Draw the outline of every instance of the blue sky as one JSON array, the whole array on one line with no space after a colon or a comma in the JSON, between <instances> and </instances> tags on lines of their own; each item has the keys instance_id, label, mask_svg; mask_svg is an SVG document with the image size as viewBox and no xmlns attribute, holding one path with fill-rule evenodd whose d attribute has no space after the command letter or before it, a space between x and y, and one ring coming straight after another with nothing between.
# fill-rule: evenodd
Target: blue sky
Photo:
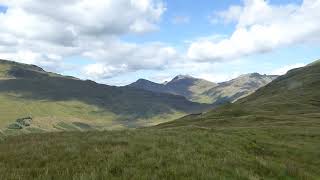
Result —
<instances>
[{"instance_id":1,"label":"blue sky","mask_svg":"<svg viewBox=\"0 0 320 180\"><path fill-rule=\"evenodd\" d=\"M238 0L214 1L210 0L203 0L196 3L191 0L171 0L165 1L168 9L161 22L159 31L141 36L135 36L125 37L126 40L137 42L160 41L168 43L181 49L185 48L185 41L195 38L209 36L216 34L230 35L234 30L236 24L213 24L209 22L209 18L214 12L224 10L233 5L240 5L243 3ZM229 64L224 66L223 63L216 69L212 73L214 77L214 73L222 74L232 74L230 70L237 74L241 74L255 72L270 74L275 70L287 66L298 64L307 64L320 57L319 46L317 45L301 45L297 44L289 47L280 48L268 53L252 55L241 59L246 63L233 65L231 68ZM140 71L137 73L131 73L128 75L124 75L109 79L113 83L125 79L128 83L133 81L138 78L143 77L149 79L154 79L153 76L154 72L146 71L148 72ZM301 4L303 0L271 0L270 3L276 5L285 5L289 3ZM180 70L176 71L166 72L170 78L174 76L178 73L185 74L191 74L197 77L197 73L192 70ZM172 19L177 16L181 16L188 17L188 22L177 24L172 23ZM229 79L227 75L225 80Z\"/></svg>"},{"instance_id":2,"label":"blue sky","mask_svg":"<svg viewBox=\"0 0 320 180\"><path fill-rule=\"evenodd\" d=\"M9 58L20 62L36 64L48 70L79 77L113 85L124 85L132 82L140 78L144 78L158 82L168 80L179 74L187 74L197 77L217 82L228 80L245 73L258 72L264 74L282 74L291 68L300 67L320 58L319 41L320 24L316 21L320 11L318 2L311 0L228 0L222 1L202 0L197 2L189 0L141 0L134 3L128 0L121 0L106 4L101 0L90 1L86 0L75 0L74 4L65 4L57 2L43 3L38 0L28 0L27 3L13 2L5 2L0 5L0 20L5 27L0 32L0 37L4 37L4 42L0 41L0 58ZM50 10L45 10L54 4L59 9L67 10L50 14ZM308 24L305 31L299 31L302 23Z\"/></svg>"},{"instance_id":3,"label":"blue sky","mask_svg":"<svg viewBox=\"0 0 320 180\"><path fill-rule=\"evenodd\" d=\"M165 2L167 9L163 16L161 21L159 30L153 33L149 33L142 36L126 36L124 39L135 42L141 42L158 41L175 44L180 44L189 39L200 37L209 36L215 34L230 34L233 32L235 24L228 25L222 24L214 24L210 23L209 17L215 12L222 11L226 9L232 5L241 5L243 1L237 0L226 0L222 1L204 0L195 3L193 0L167 0L163 2ZM284 5L290 3L301 4L302 0L271 0L270 3L277 5ZM188 17L189 21L188 23L175 24L171 21L178 16Z\"/></svg>"},{"instance_id":4,"label":"blue sky","mask_svg":"<svg viewBox=\"0 0 320 180\"><path fill-rule=\"evenodd\" d=\"M6 6L2 5L0 5L0 12L6 12L7 8Z\"/></svg>"}]
</instances>

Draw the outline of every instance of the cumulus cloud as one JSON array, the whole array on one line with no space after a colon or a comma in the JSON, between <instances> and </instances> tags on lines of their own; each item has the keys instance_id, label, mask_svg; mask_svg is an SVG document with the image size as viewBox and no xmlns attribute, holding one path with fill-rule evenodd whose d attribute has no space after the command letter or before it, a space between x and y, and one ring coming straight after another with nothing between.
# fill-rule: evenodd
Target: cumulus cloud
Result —
<instances>
[{"instance_id":1,"label":"cumulus cloud","mask_svg":"<svg viewBox=\"0 0 320 180\"><path fill-rule=\"evenodd\" d=\"M94 63L86 68L89 75L92 74L92 69L97 69L96 75L100 74L103 77L126 70L132 70L142 68L157 68L165 62L171 55L173 50L163 45L146 44L142 45L132 43L128 43L120 40L121 36L128 34L137 34L146 33L157 29L157 25L160 20L163 13L166 9L161 0L92 0L70 0L66 1L62 0L49 1L37 0L0 0L0 4L9 7L5 13L0 13L0 58L7 58L22 62L35 64L44 66L50 70L55 70L63 66L68 63L63 61L66 57L73 56L83 56L90 57ZM104 68L95 68L103 64ZM143 67L143 63L146 63L146 67Z\"/></svg>"},{"instance_id":2,"label":"cumulus cloud","mask_svg":"<svg viewBox=\"0 0 320 180\"><path fill-rule=\"evenodd\" d=\"M109 44L99 43L92 45L94 48L90 51L83 53L84 56L94 59L96 59L99 63L85 67L83 72L88 76L97 79L100 77L107 78L111 77L116 74L133 71L148 69L162 69L166 67L171 61L178 59L179 54L172 47L159 43L136 44L130 43L126 43L119 41L110 41Z\"/></svg>"},{"instance_id":3,"label":"cumulus cloud","mask_svg":"<svg viewBox=\"0 0 320 180\"><path fill-rule=\"evenodd\" d=\"M223 20L224 23L234 22L238 23L235 30L229 37L216 42L208 40L202 40L191 43L187 53L188 57L194 60L201 61L217 61L237 58L253 54L267 52L279 47L288 46L293 44L310 42L315 40L320 34L320 0L304 0L301 5L293 4L281 5L281 6L269 4L269 1L259 0L244 0L243 6L234 6L225 11L217 13L219 18Z\"/></svg>"},{"instance_id":4,"label":"cumulus cloud","mask_svg":"<svg viewBox=\"0 0 320 180\"><path fill-rule=\"evenodd\" d=\"M319 0L304 0L302 4L272 5L267 1L259 0L244 0L243 6L233 6L224 11L214 13L213 19L218 23L236 23L236 30L229 36L220 36L215 35L208 37L193 38L188 43L187 52L179 52L169 45L161 43L137 43L127 42L121 38L126 35L138 35L159 29L158 25L166 8L162 0L56 0L52 1L36 0L0 0L0 5L7 7L5 12L0 13L0 58L13 60L21 62L39 65L48 70L60 72L71 67L67 61L68 57L86 57L90 64L78 70L83 73L83 77L98 80L109 78L124 73L142 70L178 69L177 72L186 69L196 69L200 72L200 67L208 66L214 62L229 59L236 59L242 56L269 51L276 48L293 44L320 40L320 4ZM176 16L172 20L173 24L189 23L189 16ZM202 75L216 81L226 77L208 77L211 68Z\"/></svg>"},{"instance_id":5,"label":"cumulus cloud","mask_svg":"<svg viewBox=\"0 0 320 180\"><path fill-rule=\"evenodd\" d=\"M98 80L107 78L111 77L115 74L126 72L128 68L129 67L124 64L118 65L110 65L102 63L94 63L96 64L91 64L84 67L83 70L83 71L87 77L89 77L95 80Z\"/></svg>"},{"instance_id":6,"label":"cumulus cloud","mask_svg":"<svg viewBox=\"0 0 320 180\"><path fill-rule=\"evenodd\" d=\"M7 23L14 23L8 28L21 27L28 27L25 29L14 29L25 35L41 35L49 31L48 37L52 37L53 34L50 33L49 29L54 29L52 31L62 30L71 34L78 35L102 35L121 34L129 32L135 32L139 28L138 32L147 31L157 23L165 9L162 3L151 0L142 0L138 1L132 0L119 0L115 1L111 0L74 0L66 1L58 0L54 1L32 0L13 0L2 2L10 8L4 16ZM38 32L33 31L35 27L41 27L42 31ZM11 21L14 20L25 20L18 23L20 21ZM41 25L49 25L49 27L43 27ZM44 33L42 29L46 28Z\"/></svg>"}]
</instances>

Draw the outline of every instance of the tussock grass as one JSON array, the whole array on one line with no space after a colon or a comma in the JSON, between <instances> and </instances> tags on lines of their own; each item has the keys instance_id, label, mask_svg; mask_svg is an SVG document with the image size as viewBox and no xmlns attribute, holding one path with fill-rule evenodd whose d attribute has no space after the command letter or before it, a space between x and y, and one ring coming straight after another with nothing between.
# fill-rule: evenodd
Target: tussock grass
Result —
<instances>
[{"instance_id":1,"label":"tussock grass","mask_svg":"<svg viewBox=\"0 0 320 180\"><path fill-rule=\"evenodd\" d=\"M146 129L104 132L89 132L81 133L77 132L42 134L33 134L21 136L10 136L0 143L0 179L319 179L320 153L320 125L302 128L297 126L291 126L251 128L207 128L189 127L165 129Z\"/></svg>"}]
</instances>

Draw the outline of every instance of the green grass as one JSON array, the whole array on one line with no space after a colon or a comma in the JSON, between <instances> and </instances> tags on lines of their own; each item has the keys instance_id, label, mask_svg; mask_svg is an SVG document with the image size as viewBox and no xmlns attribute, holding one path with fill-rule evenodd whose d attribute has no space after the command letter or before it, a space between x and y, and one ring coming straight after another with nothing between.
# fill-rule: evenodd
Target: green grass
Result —
<instances>
[{"instance_id":1,"label":"green grass","mask_svg":"<svg viewBox=\"0 0 320 180\"><path fill-rule=\"evenodd\" d=\"M320 126L318 122L310 126L302 127L295 125L286 125L270 127L261 127L247 128L222 126L218 128L198 127L189 127L166 129L148 129L102 132L33 134L28 135L7 137L0 144L0 179L138 179L292 179L320 179L320 173Z\"/></svg>"},{"instance_id":2,"label":"green grass","mask_svg":"<svg viewBox=\"0 0 320 180\"><path fill-rule=\"evenodd\" d=\"M0 78L4 79L9 78L11 77L8 75L8 71L10 70L10 66L8 65L4 65L0 66Z\"/></svg>"},{"instance_id":3,"label":"green grass","mask_svg":"<svg viewBox=\"0 0 320 180\"><path fill-rule=\"evenodd\" d=\"M20 98L15 95L6 96L0 95L0 114L1 112L0 121L0 126L3 130L10 124L12 124L17 119L23 117L30 116L34 117L34 121L32 123L32 127L41 127L49 131L53 129L56 124L62 121L66 123L71 123L74 121L79 121L97 126L110 126L117 117L115 114L108 112L103 111L101 108L78 101L47 101L43 100L41 101L37 101Z\"/></svg>"}]
</instances>

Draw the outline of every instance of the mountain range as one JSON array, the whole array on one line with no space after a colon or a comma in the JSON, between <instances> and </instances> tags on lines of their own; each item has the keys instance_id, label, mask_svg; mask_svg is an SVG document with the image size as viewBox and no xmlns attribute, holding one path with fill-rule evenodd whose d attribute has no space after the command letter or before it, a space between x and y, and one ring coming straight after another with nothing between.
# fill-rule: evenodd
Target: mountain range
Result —
<instances>
[{"instance_id":1,"label":"mountain range","mask_svg":"<svg viewBox=\"0 0 320 180\"><path fill-rule=\"evenodd\" d=\"M142 89L154 92L159 92L172 94L179 95L186 97L188 100L201 103L205 103L219 105L224 104L230 102L234 102L239 99L244 97L252 93L258 89L266 85L278 77L279 76L273 75L263 75L256 73L242 75L232 80L220 83L214 83L203 79L195 78L191 76L185 75L179 75L174 78L170 81L162 84L157 83L143 79L139 79L139 80L127 86Z\"/></svg>"},{"instance_id":2,"label":"mountain range","mask_svg":"<svg viewBox=\"0 0 320 180\"><path fill-rule=\"evenodd\" d=\"M18 63L4 60L0 60L0 95L2 116L0 118L0 128L9 131L15 127L22 131L28 132L34 131L76 130L99 129L117 129L127 127L135 127L148 126L170 121L191 113L197 113L205 111L218 105L236 101L238 99L244 97L272 81L276 76L261 75L256 73L244 75L230 81L219 83L215 83L185 75L180 75L174 78L169 82L161 84L155 83L147 80L141 79L136 82L124 87L118 87L101 84L88 80L82 80L72 77L44 71L43 69L37 66ZM28 117L32 117L32 121L31 125L27 127L21 126L16 121Z\"/></svg>"},{"instance_id":3,"label":"mountain range","mask_svg":"<svg viewBox=\"0 0 320 180\"><path fill-rule=\"evenodd\" d=\"M320 179L320 90L320 60L305 67L292 70L251 94L233 103L229 103L203 113L192 114L176 120L151 127L119 131L101 131L30 134L17 136L0 136L0 179L52 179L52 177L59 179L215 179ZM24 120L19 118L19 122Z\"/></svg>"},{"instance_id":4,"label":"mountain range","mask_svg":"<svg viewBox=\"0 0 320 180\"><path fill-rule=\"evenodd\" d=\"M0 60L0 109L1 113L0 120L0 125L1 129L8 127L15 127L17 119L28 117L33 117L32 125L21 130L26 131L69 130L86 129L93 129L97 128L106 129L142 126L150 125L174 119L190 113L203 111L209 108L208 105L191 102L184 97L175 95L149 91L128 87L117 87L100 84L89 80L81 80L76 78L48 72L37 66L18 63L4 60Z\"/></svg>"}]
</instances>

